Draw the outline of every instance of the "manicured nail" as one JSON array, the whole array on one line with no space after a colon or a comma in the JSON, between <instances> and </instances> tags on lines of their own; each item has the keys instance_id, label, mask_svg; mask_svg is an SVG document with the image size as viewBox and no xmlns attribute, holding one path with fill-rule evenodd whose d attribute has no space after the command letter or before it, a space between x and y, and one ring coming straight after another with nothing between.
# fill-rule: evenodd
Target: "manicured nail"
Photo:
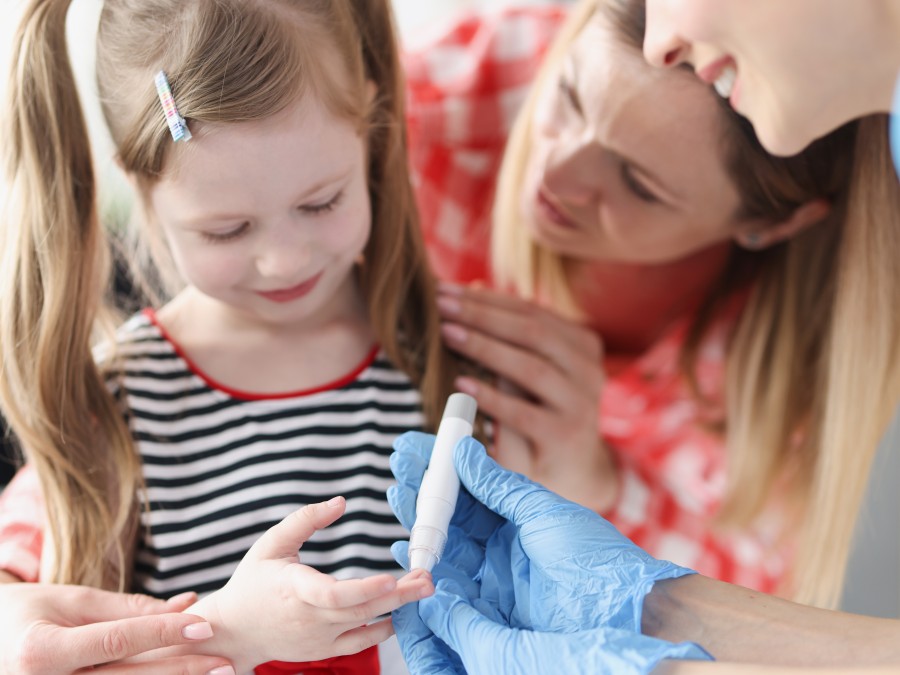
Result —
<instances>
[{"instance_id":1,"label":"manicured nail","mask_svg":"<svg viewBox=\"0 0 900 675\"><path fill-rule=\"evenodd\" d=\"M463 291L463 286L445 281L438 282L438 288L440 292L453 295L462 295Z\"/></svg>"},{"instance_id":2,"label":"manicured nail","mask_svg":"<svg viewBox=\"0 0 900 675\"><path fill-rule=\"evenodd\" d=\"M477 398L479 388L477 381L472 378L462 376L455 378L454 383L455 387L461 392Z\"/></svg>"},{"instance_id":3,"label":"manicured nail","mask_svg":"<svg viewBox=\"0 0 900 675\"><path fill-rule=\"evenodd\" d=\"M446 323L441 325L441 331L445 338L450 342L463 343L467 340L468 332L465 328L457 324L450 324Z\"/></svg>"},{"instance_id":4,"label":"manicured nail","mask_svg":"<svg viewBox=\"0 0 900 675\"><path fill-rule=\"evenodd\" d=\"M442 295L437 298L437 304L440 310L445 314L453 316L459 315L461 311L461 304L457 297L446 295Z\"/></svg>"},{"instance_id":5,"label":"manicured nail","mask_svg":"<svg viewBox=\"0 0 900 675\"><path fill-rule=\"evenodd\" d=\"M186 639L195 640L205 640L211 638L213 635L213 631L211 625L207 622L200 622L191 624L183 628L182 634Z\"/></svg>"},{"instance_id":6,"label":"manicured nail","mask_svg":"<svg viewBox=\"0 0 900 675\"><path fill-rule=\"evenodd\" d=\"M326 502L326 506L330 508L334 508L339 507L341 503L343 498L340 496L338 496L333 498Z\"/></svg>"},{"instance_id":7,"label":"manicured nail","mask_svg":"<svg viewBox=\"0 0 900 675\"><path fill-rule=\"evenodd\" d=\"M226 666L221 666L209 671L206 675L236 675L233 667L229 665L224 665Z\"/></svg>"}]
</instances>

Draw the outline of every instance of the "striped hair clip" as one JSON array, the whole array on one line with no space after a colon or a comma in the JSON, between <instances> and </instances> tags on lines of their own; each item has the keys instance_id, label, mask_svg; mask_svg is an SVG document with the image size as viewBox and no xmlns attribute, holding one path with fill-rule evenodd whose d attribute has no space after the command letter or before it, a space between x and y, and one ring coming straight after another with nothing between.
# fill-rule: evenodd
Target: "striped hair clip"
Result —
<instances>
[{"instance_id":1,"label":"striped hair clip","mask_svg":"<svg viewBox=\"0 0 900 675\"><path fill-rule=\"evenodd\" d=\"M164 71L160 71L155 77L155 84L164 112L169 129L175 142L182 140L187 141L191 140L192 136L187 126L187 122L179 113L166 75Z\"/></svg>"}]
</instances>

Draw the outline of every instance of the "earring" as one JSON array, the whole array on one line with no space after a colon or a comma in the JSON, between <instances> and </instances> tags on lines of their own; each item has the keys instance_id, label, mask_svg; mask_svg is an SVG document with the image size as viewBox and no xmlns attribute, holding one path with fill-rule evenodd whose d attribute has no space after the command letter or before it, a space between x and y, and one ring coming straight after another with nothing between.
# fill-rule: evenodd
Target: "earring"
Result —
<instances>
[{"instance_id":1,"label":"earring","mask_svg":"<svg viewBox=\"0 0 900 675\"><path fill-rule=\"evenodd\" d=\"M762 248L764 244L764 236L758 232L748 232L741 235L741 240L744 247L751 250L758 250Z\"/></svg>"}]
</instances>

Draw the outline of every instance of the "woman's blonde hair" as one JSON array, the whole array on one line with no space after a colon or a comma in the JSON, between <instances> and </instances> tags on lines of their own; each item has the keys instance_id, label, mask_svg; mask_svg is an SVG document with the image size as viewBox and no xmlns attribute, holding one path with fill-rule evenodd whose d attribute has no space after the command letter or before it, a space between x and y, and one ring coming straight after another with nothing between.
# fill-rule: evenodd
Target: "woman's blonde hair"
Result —
<instances>
[{"instance_id":1,"label":"woman's blonde hair","mask_svg":"<svg viewBox=\"0 0 900 675\"><path fill-rule=\"evenodd\" d=\"M107 379L114 363L97 368L91 350L99 337L108 336L117 319L109 304L108 243L97 213L97 191L88 138L67 53L64 27L70 0L30 0L16 36L9 109L3 141L12 193L0 236L0 354L3 364L0 401L17 439L41 477L55 557L51 581L115 588L127 587L142 473L123 407L110 392ZM97 76L104 114L123 168L145 189L161 176L172 142L153 83L155 72L166 71L181 113L191 123L228 124L272 116L302 96L315 94L333 114L355 122L368 141L368 175L373 223L359 275L374 333L387 355L421 390L428 427L434 428L452 383L456 365L440 342L431 277L425 259L407 167L403 84L389 0L106 0L101 16L97 44ZM373 101L368 83L378 90Z\"/></svg>"},{"instance_id":2,"label":"woman's blonde hair","mask_svg":"<svg viewBox=\"0 0 900 675\"><path fill-rule=\"evenodd\" d=\"M751 126L711 92L721 107L719 136L724 166L740 194L741 204L734 220L757 218L777 222L811 199L826 199L831 205L829 216L794 238L759 253L733 247L729 265L693 321L682 353L682 367L692 383L699 344L726 300L749 286L749 297L728 345L725 433L728 456L729 486L715 527L747 527L775 496L800 534L795 571L782 589L801 601L832 607L838 599L855 521L873 453L897 402L898 322L900 267L889 258L893 239L900 236L900 208L897 185L890 164L884 118L875 117L843 126L792 158L773 158L758 144ZM568 260L536 243L521 222L520 193L531 149L532 119L536 103L576 37L599 10L625 43L640 51L645 23L643 2L632 0L584 0L574 7L550 50L511 135L499 178L492 257L495 280L528 298L539 298L574 318L583 318L568 284Z\"/></svg>"}]
</instances>

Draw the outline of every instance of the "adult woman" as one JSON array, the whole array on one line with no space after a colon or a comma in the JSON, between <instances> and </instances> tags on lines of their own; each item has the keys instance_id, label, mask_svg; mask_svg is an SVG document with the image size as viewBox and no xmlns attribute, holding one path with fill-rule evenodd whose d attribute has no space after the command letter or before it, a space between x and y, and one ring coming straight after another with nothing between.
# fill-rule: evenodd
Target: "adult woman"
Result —
<instances>
[{"instance_id":1,"label":"adult woman","mask_svg":"<svg viewBox=\"0 0 900 675\"><path fill-rule=\"evenodd\" d=\"M457 453L457 467L470 493L510 520L516 538L524 542L525 570L556 569L559 588L586 589L588 580L605 582L606 598L575 592L567 609L576 619L573 626L541 622L553 613L532 596L531 622L515 624L517 604L503 604L483 586L473 592L488 596L501 611L492 615L483 603L475 613L465 592L440 586L434 600L423 601L421 613L432 630L461 655L467 668L476 672L499 664L510 668L520 652L530 654L530 663L520 662L520 672L539 672L543 655L555 656L557 665L568 656L573 667L598 664L606 656L622 657L627 650L610 638L604 614L611 598L632 598L638 613L629 622L612 628L629 630L636 640L629 647L640 653L639 632L674 640L697 640L720 659L795 665L853 665L900 662L897 648L900 623L817 610L757 595L695 575L671 579L655 575L657 567L638 551L624 551L613 566L579 555L567 542L594 540L596 548L626 549L619 534L611 533L598 518L589 526L582 511L571 510L556 498L497 468L469 448L471 454ZM897 400L900 366L895 294L900 286L893 259L896 254L900 203L884 140L878 147L871 138L885 133L885 118L868 119L859 140L871 143L867 179L859 178L858 204L886 206L887 217L849 230L843 245L828 368L830 393L825 416L824 462L811 495L812 529L831 543L830 524L838 523L838 540L846 536L847 507L858 497L874 446ZM779 45L831 76L822 63L822 34L809 28L825 24L837 31L850 28L861 50L871 35L858 29L879 10L880 26L872 28L875 38L886 25L897 35L896 3L883 2L850 9L843 3L762 3L716 3L714 8L699 1L680 3L700 10L691 16L707 21L682 25L681 39L649 43L648 54L671 65L688 55L703 68L711 62L700 58L702 45L683 41L688 29L716 23L732 37L748 35L754 47L764 45L774 69L765 74L772 79L783 73L812 77L791 61L776 58ZM866 85L866 96L850 97L863 106L853 111L829 107L827 91L811 77L814 109L824 108L821 125L808 128L802 113L784 115L792 124L758 130L768 148L790 152L857 114L886 109L887 78ZM471 518L479 507L469 504L470 527L477 532L474 550L491 577L513 582L517 600L529 596L525 577L500 563L498 538L482 536L500 531L484 524L497 517ZM773 101L761 96L747 104L748 116L762 128L769 112L778 120ZM814 44L801 45L766 38L777 25L813 36ZM406 448L396 463L398 477L415 487L417 462ZM845 60L848 47L829 32L827 55ZM415 635L421 626L408 610L398 612L398 622L408 626L400 634ZM754 88L731 88L727 78L719 84L733 100L744 101ZM478 652L472 637L491 640L496 658ZM880 52L896 75L895 42ZM449 556L464 571L473 566L459 548ZM435 657L427 628L415 644ZM654 10L665 4L651 1L651 36L659 35L666 15L654 29ZM584 564L561 571L560 563L569 557ZM537 540L531 535L541 528L556 535ZM444 672L454 672L453 659L432 659L447 666ZM687 672L701 665L679 664L672 669ZM786 129L807 129L805 136L792 136ZM407 656L416 662L416 649L407 644ZM707 79L718 80L721 71L706 71ZM835 78L840 86L852 87L849 78ZM509 631L509 626L534 628L538 631ZM743 22L736 19L735 11L748 10ZM745 67L739 56L735 61L738 74ZM879 186L875 192L866 194L866 184ZM395 501L403 513L402 491ZM873 97L883 102L871 109ZM766 34L753 31L766 25Z\"/></svg>"},{"instance_id":2,"label":"adult woman","mask_svg":"<svg viewBox=\"0 0 900 675\"><path fill-rule=\"evenodd\" d=\"M818 445L825 397L823 352L828 332L838 239L844 226L868 221L868 215L844 211L853 182L858 125L851 125L790 160L774 160L759 147L748 127L688 72L663 73L648 67L640 56L643 20L636 3L578 3L546 56L544 38L560 22L560 10L525 10L465 23L422 55L407 56L411 95L412 164L420 175L418 193L433 260L443 278L463 282L492 275L496 284L574 319L582 329L523 303L482 292L447 287L439 298L449 344L516 386L496 386L465 377L457 382L502 424L493 456L503 464L600 513L644 549L708 575L760 590L775 591L790 565L791 551L777 542L787 532L810 531L801 507L818 471ZM831 602L842 577L843 557L814 554L820 537L799 544L800 568L819 565L811 583L781 591L809 601ZM507 112L539 59L544 62L511 134ZM845 552L856 506L852 502L829 541ZM504 151L493 213L486 207ZM492 268L482 252L493 229ZM456 56L449 74L437 65ZM600 440L591 413L599 408ZM864 149L881 142L862 139Z\"/></svg>"},{"instance_id":3,"label":"adult woman","mask_svg":"<svg viewBox=\"0 0 900 675\"><path fill-rule=\"evenodd\" d=\"M803 0L786 4L771 0L750 4L733 1L697 0L647 0L648 28L644 45L647 59L657 66L691 63L700 78L711 82L725 75L727 97L735 108L750 119L763 145L775 154L791 154L845 122L867 114L889 112L900 67L900 8L891 0L876 0L850 5L838 2L822 3L815 0Z\"/></svg>"}]
</instances>

